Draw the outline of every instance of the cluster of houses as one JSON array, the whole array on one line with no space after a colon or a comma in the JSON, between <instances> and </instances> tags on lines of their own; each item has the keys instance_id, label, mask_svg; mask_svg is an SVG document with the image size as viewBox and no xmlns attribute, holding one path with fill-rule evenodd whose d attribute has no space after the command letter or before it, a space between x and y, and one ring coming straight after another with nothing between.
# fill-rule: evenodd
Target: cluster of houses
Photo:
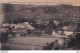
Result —
<instances>
[{"instance_id":1,"label":"cluster of houses","mask_svg":"<svg viewBox=\"0 0 80 53\"><path fill-rule=\"evenodd\" d=\"M41 25L38 24L44 24L47 28L49 24L49 21L41 21L41 20L36 20L35 24L34 23L30 23L26 21L26 22L23 22L23 23L17 23L17 24L13 24L12 22L10 25L9 23L5 23L3 24L3 27L6 27L9 26L10 28L13 28L13 29L25 29L27 30L30 29L30 30L34 30L35 31L36 30L36 27L34 27L32 25L38 26L37 25L39 25L39 28ZM57 29L54 29L52 28L53 31L51 32L54 37L55 35L57 36L57 35L63 35L64 36L64 35L70 35L73 34L76 27L75 27L75 25L67 25L68 26L58 27ZM55 26L58 26L59 23L61 23L58 21L57 20L54 20L52 21L54 24L52 24L53 27L55 25ZM39 31L40 29L38 31ZM36 25L35 24L36 24Z\"/></svg>"},{"instance_id":2,"label":"cluster of houses","mask_svg":"<svg viewBox=\"0 0 80 53\"><path fill-rule=\"evenodd\" d=\"M67 37L71 35L75 35L75 31L77 27L77 25L71 24L66 26L61 27L56 30L53 30L52 35L54 36L58 36L56 37L60 36Z\"/></svg>"},{"instance_id":3,"label":"cluster of houses","mask_svg":"<svg viewBox=\"0 0 80 53\"><path fill-rule=\"evenodd\" d=\"M3 27L5 27L9 26L11 28L18 29L22 28L23 30L24 28L34 30L35 28L30 25L29 22L24 22L24 23L12 24L14 23L9 24L7 23L3 24Z\"/></svg>"}]
</instances>

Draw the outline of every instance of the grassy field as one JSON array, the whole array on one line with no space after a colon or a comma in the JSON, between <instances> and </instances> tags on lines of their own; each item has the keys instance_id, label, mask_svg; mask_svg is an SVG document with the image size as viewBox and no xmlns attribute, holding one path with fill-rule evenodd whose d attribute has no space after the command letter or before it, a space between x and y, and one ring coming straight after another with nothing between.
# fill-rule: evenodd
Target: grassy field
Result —
<instances>
[{"instance_id":1,"label":"grassy field","mask_svg":"<svg viewBox=\"0 0 80 53\"><path fill-rule=\"evenodd\" d=\"M47 42L49 45L50 43L55 41L55 40L59 38L50 38L46 37L48 38L42 37L23 37L19 36L17 37L9 38L9 40L7 44L6 44L8 48L12 49L13 50L42 50L44 46L47 46Z\"/></svg>"}]
</instances>

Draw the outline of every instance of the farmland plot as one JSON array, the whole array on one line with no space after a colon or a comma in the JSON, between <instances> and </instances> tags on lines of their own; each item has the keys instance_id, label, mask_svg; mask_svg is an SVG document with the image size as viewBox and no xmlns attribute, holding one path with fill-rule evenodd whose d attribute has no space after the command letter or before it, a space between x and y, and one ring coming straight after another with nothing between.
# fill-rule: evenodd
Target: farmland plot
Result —
<instances>
[{"instance_id":1,"label":"farmland plot","mask_svg":"<svg viewBox=\"0 0 80 53\"><path fill-rule=\"evenodd\" d=\"M42 50L44 46L47 46L47 42L49 45L50 43L55 41L55 40L59 38L46 38L42 37L44 38L40 37L13 37L15 38L10 38L7 44L7 48L8 47L14 50L16 49L17 50L22 50L20 49L25 50Z\"/></svg>"}]
</instances>

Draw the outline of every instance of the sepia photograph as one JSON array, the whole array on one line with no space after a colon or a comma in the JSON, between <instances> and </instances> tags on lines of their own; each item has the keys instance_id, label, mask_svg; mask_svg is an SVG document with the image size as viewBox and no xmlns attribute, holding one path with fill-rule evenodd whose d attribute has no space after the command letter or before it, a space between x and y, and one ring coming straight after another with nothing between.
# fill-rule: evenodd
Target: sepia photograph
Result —
<instances>
[{"instance_id":1,"label":"sepia photograph","mask_svg":"<svg viewBox=\"0 0 80 53\"><path fill-rule=\"evenodd\" d=\"M28 4L14 4L6 3L2 3L0 6L0 50L80 50L80 6L76 6L68 4L51 5L44 5Z\"/></svg>"}]
</instances>

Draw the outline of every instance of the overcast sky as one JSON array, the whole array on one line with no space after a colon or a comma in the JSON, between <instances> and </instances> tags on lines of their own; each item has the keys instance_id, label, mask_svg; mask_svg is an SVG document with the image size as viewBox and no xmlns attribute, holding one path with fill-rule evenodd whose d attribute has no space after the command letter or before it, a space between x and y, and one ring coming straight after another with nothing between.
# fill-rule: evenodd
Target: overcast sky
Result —
<instances>
[{"instance_id":1,"label":"overcast sky","mask_svg":"<svg viewBox=\"0 0 80 53\"><path fill-rule=\"evenodd\" d=\"M44 2L48 2L47 5L49 4L49 5L62 4L60 3L65 4L71 4L75 6L80 6L80 0L0 0L0 3L6 3L10 2L17 3L25 3L23 4L27 3L34 4L38 4L41 5L39 4L45 5L46 3ZM36 3L36 2L40 2L41 3ZM33 3L33 2L34 2L35 3ZM42 2L43 2L43 3L42 4ZM49 3L49 2L50 2L51 3Z\"/></svg>"},{"instance_id":2,"label":"overcast sky","mask_svg":"<svg viewBox=\"0 0 80 53\"><path fill-rule=\"evenodd\" d=\"M4 16L2 8L2 5L0 5L0 24L4 23L3 22Z\"/></svg>"}]
</instances>

